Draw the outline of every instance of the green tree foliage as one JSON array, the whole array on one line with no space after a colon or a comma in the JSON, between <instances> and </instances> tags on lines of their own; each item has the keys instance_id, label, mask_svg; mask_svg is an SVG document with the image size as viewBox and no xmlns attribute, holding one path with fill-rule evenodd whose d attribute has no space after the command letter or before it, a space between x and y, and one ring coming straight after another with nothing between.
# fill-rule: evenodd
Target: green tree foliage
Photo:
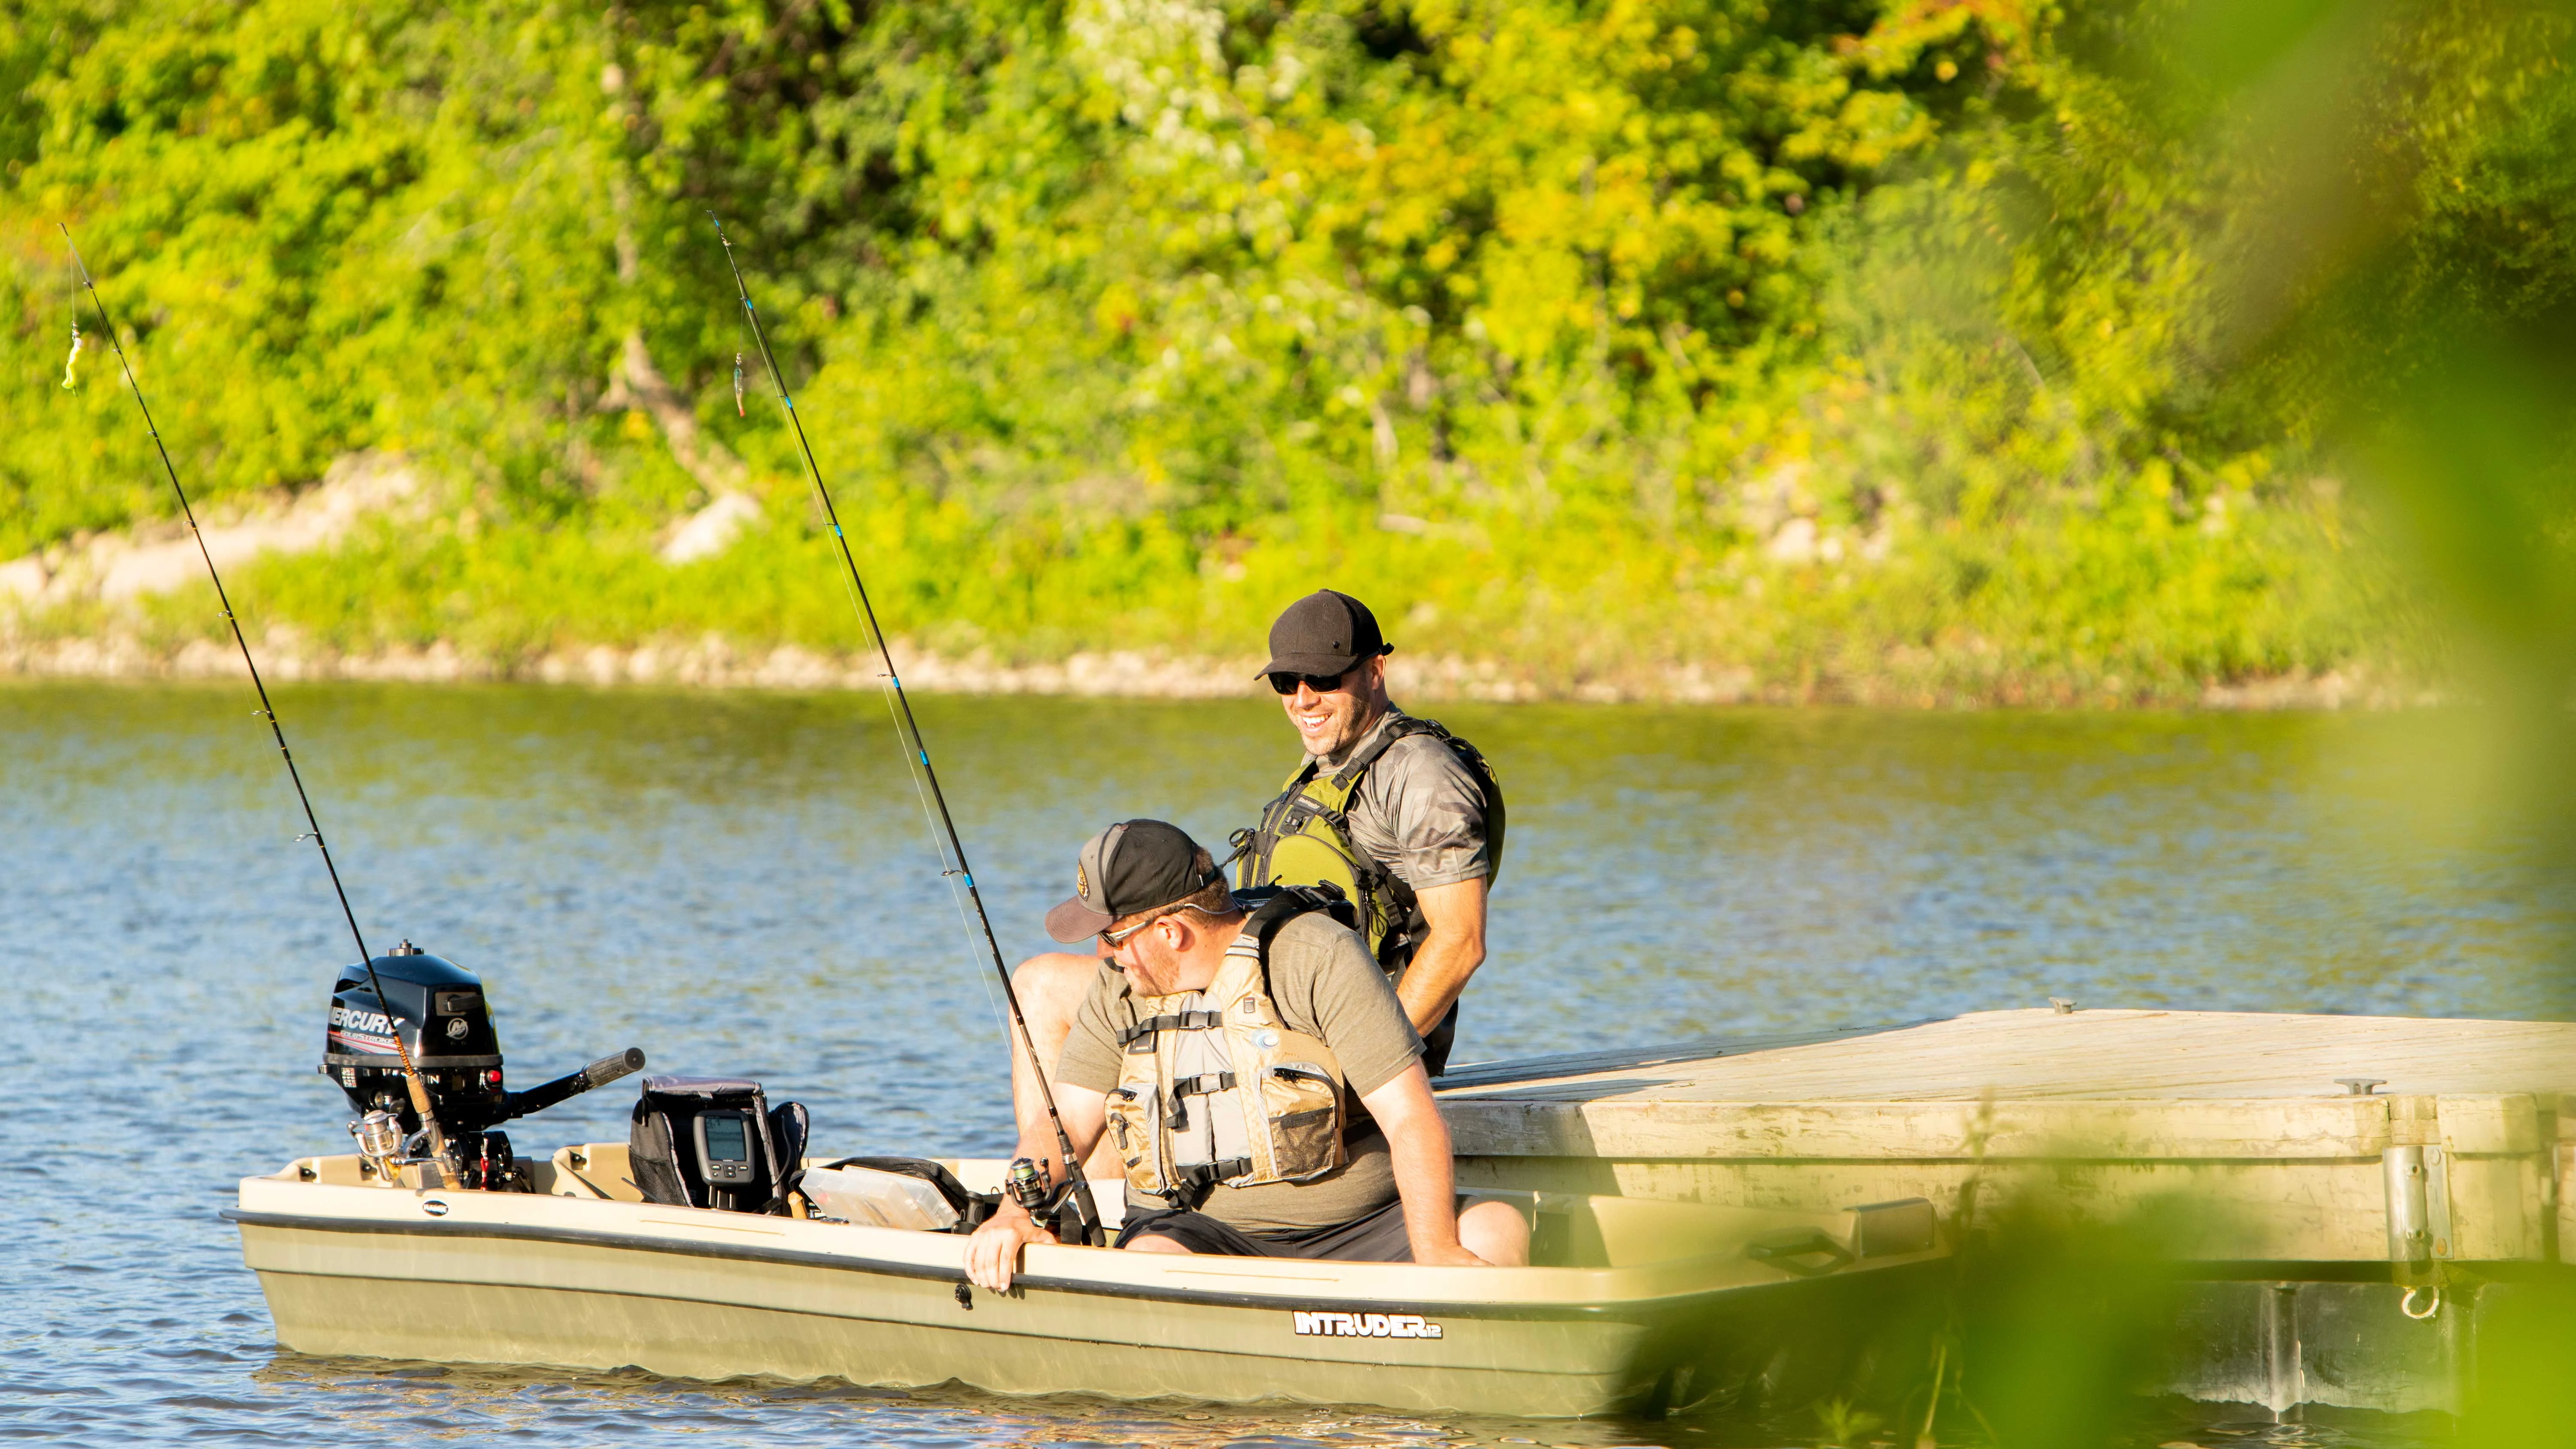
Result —
<instances>
[{"instance_id":1,"label":"green tree foliage","mask_svg":"<svg viewBox=\"0 0 2576 1449\"><path fill-rule=\"evenodd\" d=\"M167 510L96 352L78 390L56 387L74 305L56 218L75 223L190 478L211 496L308 480L354 449L405 450L455 488L442 515L259 573L258 604L353 646L450 638L492 655L719 630L743 642L855 643L753 355L743 416L730 381L746 342L706 212L724 215L891 616L940 646L1040 655L1109 644L1240 654L1280 599L1327 580L1373 597L1412 650L1507 658L1553 686L1636 684L1677 667L1743 665L1780 690L1904 698L2162 697L2240 676L2428 664L2428 632L2362 532L2327 453L2356 369L2392 386L2385 307L2532 317L2568 295L2566 26L2552 13L2445 0L2371 14L2222 8L1984 0L1093 0L417 6L370 0L39 0L0 23L0 315L11 316L0 556ZM2296 127L2246 101L2250 76L2297 69L2301 38L2341 24L2373 37L2331 186L2306 185ZM732 475L656 427L655 379L746 472L776 526L714 559L671 569L652 557L656 534ZM2325 237L2266 230L2261 199L2362 198L2373 227ZM2332 251L2323 265L2264 269L2292 242Z\"/></svg>"}]
</instances>

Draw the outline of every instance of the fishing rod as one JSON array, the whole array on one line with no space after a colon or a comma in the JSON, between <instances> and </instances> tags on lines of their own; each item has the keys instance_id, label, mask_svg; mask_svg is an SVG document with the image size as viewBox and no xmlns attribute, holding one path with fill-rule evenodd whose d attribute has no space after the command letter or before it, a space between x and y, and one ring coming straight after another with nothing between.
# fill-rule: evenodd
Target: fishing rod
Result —
<instances>
[{"instance_id":1,"label":"fishing rod","mask_svg":"<svg viewBox=\"0 0 2576 1449\"><path fill-rule=\"evenodd\" d=\"M1082 1173L1012 981L921 732L828 489L775 356L767 342L745 280L719 217L707 212L735 279L747 324L800 448L817 498L845 566L846 577L869 634L876 645L899 712L901 732L926 781L929 798L966 893L1021 1044L1028 1057L1087 1233L1101 1222L1087 1177Z\"/></svg>"},{"instance_id":2,"label":"fishing rod","mask_svg":"<svg viewBox=\"0 0 2576 1449\"><path fill-rule=\"evenodd\" d=\"M365 941L270 698L195 515L120 340L119 334L67 227L58 222L81 283L89 293L110 346L117 357L217 593L222 613L232 632L260 702L259 714L270 726L309 828L305 836L315 843L380 1007L385 1009L410 1100L427 1133L433 1161L445 1187L458 1188L459 1177L442 1130L433 1111L426 1084L402 1036L400 1024L391 1019L390 1002L377 976L374 958Z\"/></svg>"}]
</instances>

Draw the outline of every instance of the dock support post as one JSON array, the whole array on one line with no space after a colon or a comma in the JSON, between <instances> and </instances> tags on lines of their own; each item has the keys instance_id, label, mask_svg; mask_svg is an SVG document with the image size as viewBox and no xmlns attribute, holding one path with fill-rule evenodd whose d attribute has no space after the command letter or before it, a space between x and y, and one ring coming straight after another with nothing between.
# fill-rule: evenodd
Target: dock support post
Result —
<instances>
[{"instance_id":1,"label":"dock support post","mask_svg":"<svg viewBox=\"0 0 2576 1449\"><path fill-rule=\"evenodd\" d=\"M2298 1320L2299 1284L2285 1281L2270 1283L2260 1308L2266 1355L2267 1405L2278 1423L2296 1422L2298 1406L2306 1401Z\"/></svg>"}]
</instances>

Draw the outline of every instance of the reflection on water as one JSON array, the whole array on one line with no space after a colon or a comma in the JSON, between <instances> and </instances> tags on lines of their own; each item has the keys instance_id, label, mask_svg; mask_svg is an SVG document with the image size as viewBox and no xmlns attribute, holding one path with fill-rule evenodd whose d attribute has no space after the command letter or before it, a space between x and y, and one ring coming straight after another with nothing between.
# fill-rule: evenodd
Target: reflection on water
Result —
<instances>
[{"instance_id":1,"label":"reflection on water","mask_svg":"<svg viewBox=\"0 0 2576 1449\"><path fill-rule=\"evenodd\" d=\"M563 1442L623 1441L636 1433L684 1432L837 1444L895 1439L907 1445L973 1445L983 1449L1078 1449L1094 1445L1152 1445L1159 1449L1218 1449L1222 1446L1385 1446L1389 1449L1463 1449L1472 1445L1541 1444L1576 1449L1610 1449L1639 1442L1639 1425L1603 1421L1519 1420L1285 1404L1248 1407L1169 1400L1133 1404L1071 1395L1004 1397L953 1387L913 1390L735 1380L712 1384L660 1379L634 1371L610 1374L332 1361L281 1353L252 1377L260 1392L301 1393L350 1431L372 1426L398 1437L432 1423L459 1437L528 1436ZM1656 1431L1692 1445L1719 1446L1778 1442L1755 1426L1663 1425Z\"/></svg>"},{"instance_id":2,"label":"reflection on water","mask_svg":"<svg viewBox=\"0 0 2576 1449\"><path fill-rule=\"evenodd\" d=\"M1469 994L1460 1060L1757 1029L1890 1021L2075 996L2091 1004L2505 1015L2548 1013L2533 965L2567 948L2571 920L2526 885L2527 846L2424 801L2416 785L2450 737L2442 717L1896 716L1566 707L1440 710L1497 760L1514 821L1488 966ZM0 941L12 1250L0 1256L0 1431L66 1439L351 1437L629 1441L684 1434L977 1443L1662 1443L1812 1442L1812 1425L1513 1426L1310 1410L1206 1410L980 1396L318 1363L274 1352L263 1305L219 1210L238 1175L345 1144L339 1096L314 1074L329 983L350 949L275 757L243 691L209 686L19 685L0 689ZM362 922L379 950L405 936L485 976L516 1081L529 1084L633 1042L662 1070L749 1073L814 1109L818 1151L990 1152L1006 1144L1001 1036L984 966L967 948L879 703L870 697L317 686L279 699ZM928 699L920 708L1007 949L1035 951L1080 839L1110 819L1163 815L1210 841L1247 820L1295 759L1275 705ZM613 1089L524 1125L523 1145L623 1135L627 1096Z\"/></svg>"}]
</instances>

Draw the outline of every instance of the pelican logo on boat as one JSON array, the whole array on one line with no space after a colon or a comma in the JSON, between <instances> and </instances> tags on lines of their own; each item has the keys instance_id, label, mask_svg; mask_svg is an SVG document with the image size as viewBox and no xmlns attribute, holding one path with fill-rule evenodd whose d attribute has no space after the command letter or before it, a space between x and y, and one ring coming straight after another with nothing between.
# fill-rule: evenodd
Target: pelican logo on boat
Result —
<instances>
[{"instance_id":1,"label":"pelican logo on boat","mask_svg":"<svg viewBox=\"0 0 2576 1449\"><path fill-rule=\"evenodd\" d=\"M1294 1311L1295 1334L1309 1336L1349 1336L1399 1338L1437 1339L1444 1337L1442 1326L1415 1315L1361 1314L1328 1311L1316 1312Z\"/></svg>"}]
</instances>

